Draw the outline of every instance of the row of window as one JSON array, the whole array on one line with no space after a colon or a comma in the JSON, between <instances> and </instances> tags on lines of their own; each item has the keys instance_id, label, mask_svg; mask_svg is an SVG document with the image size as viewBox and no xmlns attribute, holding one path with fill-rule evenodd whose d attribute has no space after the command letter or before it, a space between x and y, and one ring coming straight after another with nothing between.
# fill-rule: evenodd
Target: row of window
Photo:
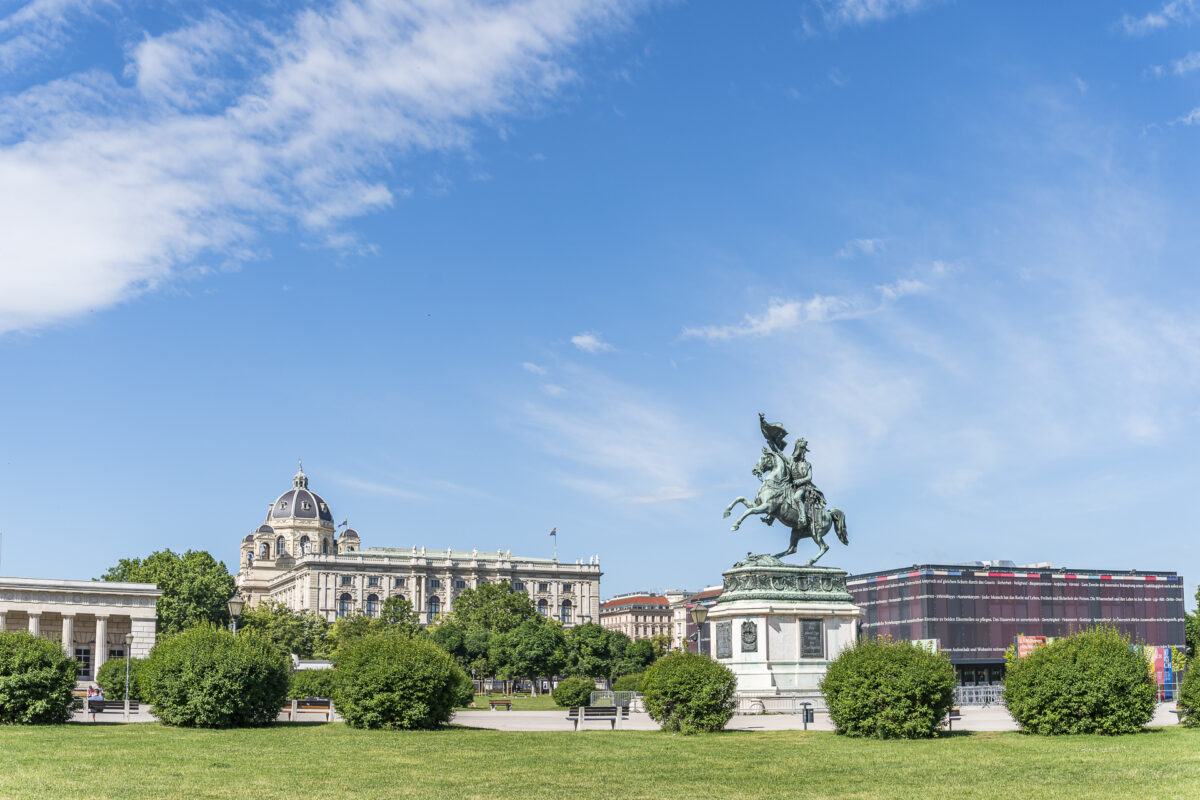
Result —
<instances>
[{"instance_id":1,"label":"row of window","mask_svg":"<svg viewBox=\"0 0 1200 800\"><path fill-rule=\"evenodd\" d=\"M350 593L342 593L338 598L337 617L345 617L351 614L353 610L353 599ZM378 594L371 593L366 598L365 612L367 616L375 617L379 615L381 604ZM428 619L432 620L441 614L441 599L436 596L431 596L427 599L426 606ZM565 624L570 624L573 619L573 605L570 600L563 600L560 605L558 619ZM538 612L544 617L548 617L550 613L549 603L543 598L537 605Z\"/></svg>"},{"instance_id":2,"label":"row of window","mask_svg":"<svg viewBox=\"0 0 1200 800\"><path fill-rule=\"evenodd\" d=\"M368 576L367 581L367 587L381 587L381 578L377 576ZM340 578L340 586L354 586L354 577L343 574ZM428 582L429 589L437 589L442 587L442 579L430 578ZM463 579L454 579L453 588L460 590L467 588L467 581ZM402 588L406 586L406 578L398 577L394 579L396 588ZM538 584L538 592L549 592L549 583L542 582ZM564 593L573 593L573 584L564 582L562 589ZM525 583L517 580L513 585L514 589L521 591L525 590ZM488 582L481 578L478 583L485 586Z\"/></svg>"},{"instance_id":3,"label":"row of window","mask_svg":"<svg viewBox=\"0 0 1200 800\"><path fill-rule=\"evenodd\" d=\"M302 536L299 541L298 551L300 555L307 555L315 552L312 547L311 541L308 536ZM276 558L287 555L287 547L285 537L279 536L276 541L275 548ZM260 546L260 559L271 559L271 544L264 541ZM330 547L329 539L322 539L320 551L322 555L328 555Z\"/></svg>"}]
</instances>

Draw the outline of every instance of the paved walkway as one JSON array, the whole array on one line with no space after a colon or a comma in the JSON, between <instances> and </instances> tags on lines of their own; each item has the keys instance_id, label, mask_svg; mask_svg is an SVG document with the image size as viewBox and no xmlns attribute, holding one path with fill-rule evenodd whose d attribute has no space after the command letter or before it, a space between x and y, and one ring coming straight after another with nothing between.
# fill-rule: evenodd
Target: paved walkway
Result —
<instances>
[{"instance_id":1,"label":"paved walkway","mask_svg":"<svg viewBox=\"0 0 1200 800\"><path fill-rule=\"evenodd\" d=\"M468 727L512 731L573 731L573 724L566 719L566 711L497 711L465 710L456 712L451 722ZM973 707L962 707L962 719L953 723L953 730L980 731L998 731L1017 730L1017 725L1003 706ZM798 730L804 727L800 715L735 715L726 726L726 730ZM629 720L621 722L621 728L628 730L655 730L659 727L644 713L631 713ZM1166 703L1157 707L1151 726L1164 726L1177 724L1176 715L1170 712L1175 703ZM834 729L827 713L818 711L807 729L828 731ZM581 729L592 730L609 730L609 722L585 722Z\"/></svg>"}]
</instances>

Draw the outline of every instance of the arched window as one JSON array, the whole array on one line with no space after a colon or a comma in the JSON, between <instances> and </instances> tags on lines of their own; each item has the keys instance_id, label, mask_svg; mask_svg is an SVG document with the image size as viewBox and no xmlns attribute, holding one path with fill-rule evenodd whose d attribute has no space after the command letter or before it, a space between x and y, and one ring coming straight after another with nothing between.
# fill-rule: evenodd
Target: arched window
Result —
<instances>
[{"instance_id":1,"label":"arched window","mask_svg":"<svg viewBox=\"0 0 1200 800\"><path fill-rule=\"evenodd\" d=\"M329 547L329 540L323 538L321 548L321 555L328 555Z\"/></svg>"},{"instance_id":2,"label":"arched window","mask_svg":"<svg viewBox=\"0 0 1200 800\"><path fill-rule=\"evenodd\" d=\"M537 606L538 612L544 617L548 616L548 601L544 599L539 600Z\"/></svg>"},{"instance_id":3,"label":"arched window","mask_svg":"<svg viewBox=\"0 0 1200 800\"><path fill-rule=\"evenodd\" d=\"M300 555L307 555L310 551L310 539L306 536L302 536L299 543L300 551Z\"/></svg>"},{"instance_id":4,"label":"arched window","mask_svg":"<svg viewBox=\"0 0 1200 800\"><path fill-rule=\"evenodd\" d=\"M436 596L430 596L427 601L427 605L428 621L432 623L440 613L440 599Z\"/></svg>"},{"instance_id":5,"label":"arched window","mask_svg":"<svg viewBox=\"0 0 1200 800\"><path fill-rule=\"evenodd\" d=\"M246 561L248 566L253 566L254 559L254 555L252 551L248 551L246 554Z\"/></svg>"},{"instance_id":6,"label":"arched window","mask_svg":"<svg viewBox=\"0 0 1200 800\"><path fill-rule=\"evenodd\" d=\"M270 558L270 543L262 542L260 550L260 557L266 559Z\"/></svg>"},{"instance_id":7,"label":"arched window","mask_svg":"<svg viewBox=\"0 0 1200 800\"><path fill-rule=\"evenodd\" d=\"M348 593L344 593L339 596L337 615L339 618L348 616L350 614L351 604L351 595Z\"/></svg>"},{"instance_id":8,"label":"arched window","mask_svg":"<svg viewBox=\"0 0 1200 800\"><path fill-rule=\"evenodd\" d=\"M563 600L561 604L561 610L560 619L563 624L570 624L572 620L572 604L570 600Z\"/></svg>"},{"instance_id":9,"label":"arched window","mask_svg":"<svg viewBox=\"0 0 1200 800\"><path fill-rule=\"evenodd\" d=\"M276 557L286 555L286 549L285 540L283 536L279 536L276 541Z\"/></svg>"},{"instance_id":10,"label":"arched window","mask_svg":"<svg viewBox=\"0 0 1200 800\"><path fill-rule=\"evenodd\" d=\"M366 612L368 616L375 617L379 615L380 605L378 596L375 594L371 594L367 596L366 607Z\"/></svg>"}]
</instances>

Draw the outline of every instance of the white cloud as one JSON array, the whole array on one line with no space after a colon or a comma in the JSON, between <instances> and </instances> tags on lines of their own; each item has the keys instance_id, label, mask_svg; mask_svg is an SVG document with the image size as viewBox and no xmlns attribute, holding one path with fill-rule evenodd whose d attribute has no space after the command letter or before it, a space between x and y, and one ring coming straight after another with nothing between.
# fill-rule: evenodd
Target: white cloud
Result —
<instances>
[{"instance_id":1,"label":"white cloud","mask_svg":"<svg viewBox=\"0 0 1200 800\"><path fill-rule=\"evenodd\" d=\"M584 332L571 337L571 342L580 350L593 354L610 351L615 349L612 345L604 341L600 334L596 332Z\"/></svg>"},{"instance_id":2,"label":"white cloud","mask_svg":"<svg viewBox=\"0 0 1200 800\"><path fill-rule=\"evenodd\" d=\"M1175 60L1172 64L1172 68L1176 75L1183 75L1200 68L1200 51L1194 51L1189 53L1183 58Z\"/></svg>"},{"instance_id":3,"label":"white cloud","mask_svg":"<svg viewBox=\"0 0 1200 800\"><path fill-rule=\"evenodd\" d=\"M547 374L547 369L539 365L532 362L524 362L521 367L526 371L536 375L543 375Z\"/></svg>"},{"instance_id":4,"label":"white cloud","mask_svg":"<svg viewBox=\"0 0 1200 800\"><path fill-rule=\"evenodd\" d=\"M1181 117L1173 121L1173 124L1178 124L1191 125L1200 124L1200 107L1197 107Z\"/></svg>"},{"instance_id":5,"label":"white cloud","mask_svg":"<svg viewBox=\"0 0 1200 800\"><path fill-rule=\"evenodd\" d=\"M561 386L553 384L543 384L542 389L545 393L553 397L561 397L566 393L566 389Z\"/></svg>"},{"instance_id":6,"label":"white cloud","mask_svg":"<svg viewBox=\"0 0 1200 800\"><path fill-rule=\"evenodd\" d=\"M221 261L245 257L260 230L298 225L304 235L337 247L356 247L353 236L335 228L343 220L390 205L393 191L371 175L385 172L395 159L414 152L462 148L470 142L473 125L486 124L548 98L574 77L566 63L573 46L624 21L640 0L573 1L545 0L420 0L400 5L377 0L343 0L296 13L286 30L267 33L215 13L179 31L145 39L130 51L129 71L137 78L131 89L102 72L82 73L0 100L0 170L0 240L5 242L5 263L0 272L0 332L37 327L116 303L163 283L207 253ZM237 64L233 77L218 78L211 67Z\"/></svg>"},{"instance_id":7,"label":"white cloud","mask_svg":"<svg viewBox=\"0 0 1200 800\"><path fill-rule=\"evenodd\" d=\"M95 14L100 8L116 6L114 0L29 0L6 14L0 17L0 71L12 72L36 62L39 58L59 51L65 46L70 30L79 19Z\"/></svg>"},{"instance_id":8,"label":"white cloud","mask_svg":"<svg viewBox=\"0 0 1200 800\"><path fill-rule=\"evenodd\" d=\"M822 0L821 7L827 21L832 24L854 24L861 25L884 20L898 15L916 12L931 4L931 0Z\"/></svg>"},{"instance_id":9,"label":"white cloud","mask_svg":"<svg viewBox=\"0 0 1200 800\"><path fill-rule=\"evenodd\" d=\"M684 328L681 335L685 338L696 338L712 341L721 341L750 336L765 336L807 325L866 317L882 310L888 305L907 296L923 293L931 287L926 281L913 277L909 277L875 287L878 297L872 298L861 295L849 297L816 295L807 300L786 300L771 298L766 311L758 315L746 314L741 323L729 325L716 325ZM935 262L928 272L934 278L946 275L952 270L944 262Z\"/></svg>"},{"instance_id":10,"label":"white cloud","mask_svg":"<svg viewBox=\"0 0 1200 800\"><path fill-rule=\"evenodd\" d=\"M1196 17L1197 11L1195 0L1170 0L1157 11L1150 12L1140 17L1135 17L1128 15L1123 16L1119 24L1127 34L1137 36L1144 35L1167 27L1173 24L1187 24Z\"/></svg>"},{"instance_id":11,"label":"white cloud","mask_svg":"<svg viewBox=\"0 0 1200 800\"><path fill-rule=\"evenodd\" d=\"M848 259L853 258L859 255L874 255L883 251L885 246L884 240L875 238L858 238L847 242L836 254L837 258L842 259Z\"/></svg>"}]
</instances>

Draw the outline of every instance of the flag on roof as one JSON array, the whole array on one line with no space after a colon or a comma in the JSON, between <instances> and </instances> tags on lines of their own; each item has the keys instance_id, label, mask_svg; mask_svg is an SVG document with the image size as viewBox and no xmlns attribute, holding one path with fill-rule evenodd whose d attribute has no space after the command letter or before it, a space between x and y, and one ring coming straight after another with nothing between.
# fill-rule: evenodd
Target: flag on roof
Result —
<instances>
[{"instance_id":1,"label":"flag on roof","mask_svg":"<svg viewBox=\"0 0 1200 800\"><path fill-rule=\"evenodd\" d=\"M337 527L339 528L344 527L348 525L348 518L345 518L342 523L340 523Z\"/></svg>"},{"instance_id":2,"label":"flag on roof","mask_svg":"<svg viewBox=\"0 0 1200 800\"><path fill-rule=\"evenodd\" d=\"M556 536L556 527L554 527L549 534L551 536Z\"/></svg>"}]
</instances>

